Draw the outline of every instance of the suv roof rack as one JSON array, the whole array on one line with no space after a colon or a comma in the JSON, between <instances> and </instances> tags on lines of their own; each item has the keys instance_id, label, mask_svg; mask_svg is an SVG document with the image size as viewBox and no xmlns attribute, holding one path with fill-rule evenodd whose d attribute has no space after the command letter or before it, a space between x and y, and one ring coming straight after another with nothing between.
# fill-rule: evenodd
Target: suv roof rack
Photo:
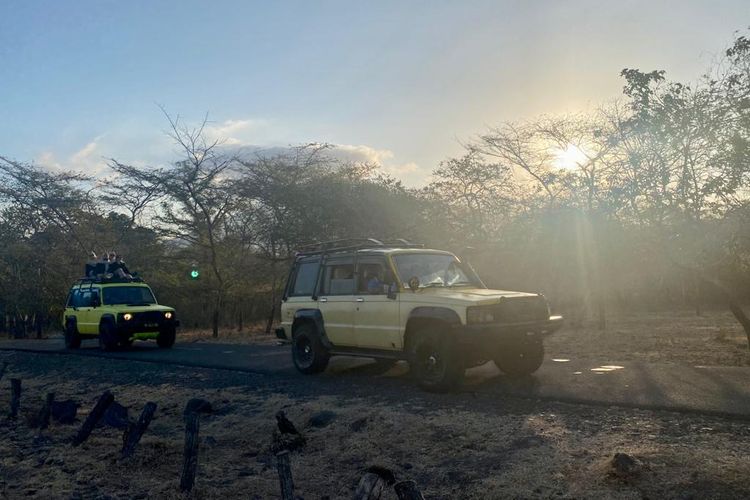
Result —
<instances>
[{"instance_id":1,"label":"suv roof rack","mask_svg":"<svg viewBox=\"0 0 750 500\"><path fill-rule=\"evenodd\" d=\"M142 278L138 277L131 278L133 279L112 277L112 278L97 277L97 278L82 277L77 280L76 284L82 285L83 284L88 284L117 283L132 283L130 282L141 283L145 281Z\"/></svg>"},{"instance_id":2,"label":"suv roof rack","mask_svg":"<svg viewBox=\"0 0 750 500\"><path fill-rule=\"evenodd\" d=\"M301 246L296 253L296 257L320 254L362 249L394 247L409 248L424 248L424 244L418 244L412 243L404 239L380 240L373 238L348 238L308 244Z\"/></svg>"}]
</instances>

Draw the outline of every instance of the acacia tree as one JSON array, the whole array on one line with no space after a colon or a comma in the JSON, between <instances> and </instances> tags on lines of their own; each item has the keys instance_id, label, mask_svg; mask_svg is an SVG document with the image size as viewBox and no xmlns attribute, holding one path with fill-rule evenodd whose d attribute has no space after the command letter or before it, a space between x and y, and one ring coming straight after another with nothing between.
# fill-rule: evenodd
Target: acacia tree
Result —
<instances>
[{"instance_id":1,"label":"acacia tree","mask_svg":"<svg viewBox=\"0 0 750 500\"><path fill-rule=\"evenodd\" d=\"M182 159L165 168L141 168L123 164L114 159L109 164L120 176L121 189L113 189L111 183L109 194L117 196L124 191L132 190L128 203L131 221L135 221L140 213L155 201L160 202L147 223L160 235L187 249L183 254L186 258L207 263L210 270L208 289L213 296L212 326L213 336L217 338L220 318L225 296L232 283L231 265L233 258L231 246L222 244L227 236L226 223L238 200L234 177L231 170L237 159L221 149L221 139L209 140L205 134L206 119L197 127L193 128L183 125L178 116L174 119L165 112L170 128L169 134L183 155Z\"/></svg>"},{"instance_id":2,"label":"acacia tree","mask_svg":"<svg viewBox=\"0 0 750 500\"><path fill-rule=\"evenodd\" d=\"M631 194L629 206L631 215L643 225L650 228L656 248L687 274L713 287L722 293L731 311L744 328L750 345L750 322L730 288L721 277L721 272L731 267L732 254L723 249L732 245L716 245L717 241L731 242L736 239L739 227L731 215L737 209L746 206L748 163L741 161L731 161L731 156L740 156L737 137L742 131L741 119L726 104L726 94L720 82L708 78L694 88L674 82L667 82L662 71L646 73L627 68L622 73L626 80L625 91L633 114L620 134L627 137L629 173L622 183Z\"/></svg>"}]
</instances>

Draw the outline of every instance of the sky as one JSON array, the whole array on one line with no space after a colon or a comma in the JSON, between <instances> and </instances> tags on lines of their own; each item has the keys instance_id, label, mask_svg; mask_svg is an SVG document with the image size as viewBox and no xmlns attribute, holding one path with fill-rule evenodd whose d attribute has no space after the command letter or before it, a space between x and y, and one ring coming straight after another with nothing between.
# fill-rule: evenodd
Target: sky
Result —
<instances>
[{"instance_id":1,"label":"sky","mask_svg":"<svg viewBox=\"0 0 750 500\"><path fill-rule=\"evenodd\" d=\"M462 153L462 145L493 124L539 116L581 112L618 97L623 85L618 73L624 68L665 69L669 78L692 82L716 62L737 31L745 32L750 24L750 1L606 1L602 0L512 1L220 1L70 1L0 0L0 155L53 168L71 168L100 174L108 158L139 165L155 165L178 159L177 151L166 133L168 124L159 106L192 125L208 114L208 135L238 146L269 148L312 142L332 143L354 160L375 161L409 185L421 185L442 160Z\"/></svg>"}]
</instances>

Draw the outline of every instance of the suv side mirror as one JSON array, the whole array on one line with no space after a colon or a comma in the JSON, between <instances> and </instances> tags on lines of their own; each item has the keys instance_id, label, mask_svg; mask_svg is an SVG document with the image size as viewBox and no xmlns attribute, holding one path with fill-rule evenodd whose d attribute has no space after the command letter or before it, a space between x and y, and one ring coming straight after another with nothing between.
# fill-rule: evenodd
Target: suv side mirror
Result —
<instances>
[{"instance_id":1,"label":"suv side mirror","mask_svg":"<svg viewBox=\"0 0 750 500\"><path fill-rule=\"evenodd\" d=\"M397 299L398 288L397 284L394 282L388 286L387 298L393 300Z\"/></svg>"},{"instance_id":2,"label":"suv side mirror","mask_svg":"<svg viewBox=\"0 0 750 500\"><path fill-rule=\"evenodd\" d=\"M97 307L101 306L101 300L99 294L93 294L91 299L91 303L92 307Z\"/></svg>"}]
</instances>

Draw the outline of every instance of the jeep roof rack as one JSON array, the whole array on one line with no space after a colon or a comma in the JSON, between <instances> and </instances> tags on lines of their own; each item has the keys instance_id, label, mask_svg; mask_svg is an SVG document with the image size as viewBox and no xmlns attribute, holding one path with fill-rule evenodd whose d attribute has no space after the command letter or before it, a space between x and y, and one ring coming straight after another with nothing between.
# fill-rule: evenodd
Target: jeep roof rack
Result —
<instances>
[{"instance_id":1,"label":"jeep roof rack","mask_svg":"<svg viewBox=\"0 0 750 500\"><path fill-rule=\"evenodd\" d=\"M134 277L131 279L114 277L110 278L98 277L95 278L85 277L77 279L76 284L80 285L87 284L95 284L118 283L141 283L145 281L139 277Z\"/></svg>"},{"instance_id":2,"label":"jeep roof rack","mask_svg":"<svg viewBox=\"0 0 750 500\"><path fill-rule=\"evenodd\" d=\"M412 243L404 239L380 240L373 238L348 238L308 244L301 246L296 253L296 257L345 251L378 248L398 247L403 248L424 248L424 244L418 244Z\"/></svg>"}]
</instances>

